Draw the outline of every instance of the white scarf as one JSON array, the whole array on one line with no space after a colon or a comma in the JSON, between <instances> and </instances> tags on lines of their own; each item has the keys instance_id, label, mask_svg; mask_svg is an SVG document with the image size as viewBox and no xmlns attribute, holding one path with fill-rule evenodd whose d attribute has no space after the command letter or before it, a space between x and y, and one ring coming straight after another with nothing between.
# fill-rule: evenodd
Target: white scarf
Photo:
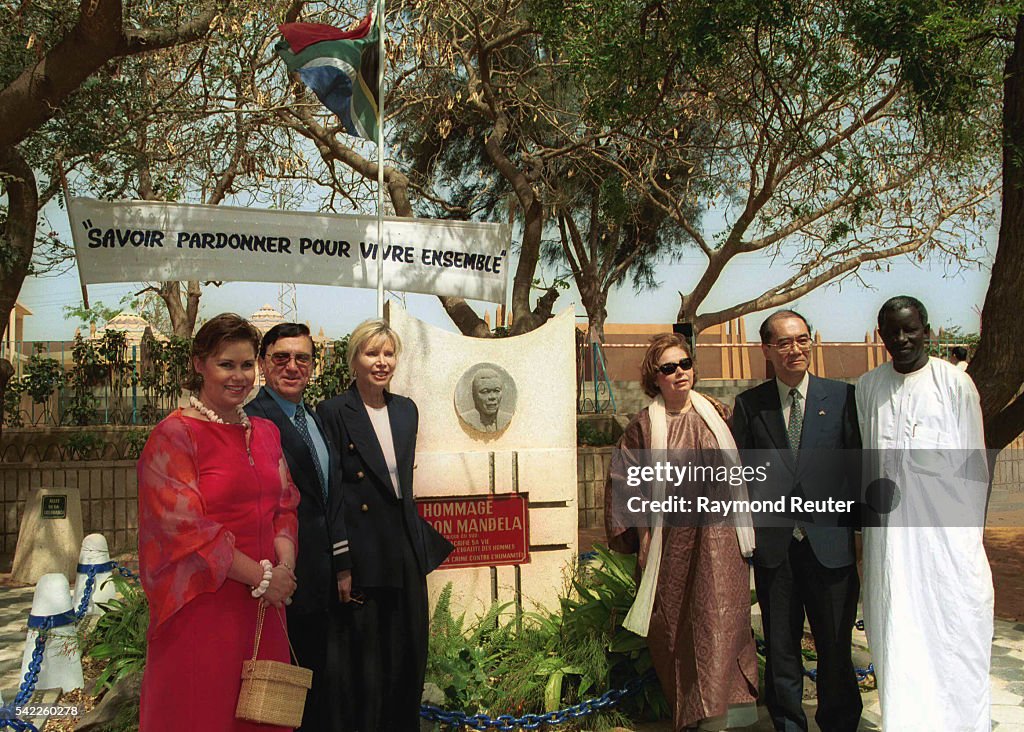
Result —
<instances>
[{"instance_id":1,"label":"white scarf","mask_svg":"<svg viewBox=\"0 0 1024 732\"><path fill-rule=\"evenodd\" d=\"M652 517L651 537L646 564L634 603L623 621L623 627L643 637L647 636L661 564L663 533L663 513L655 512ZM695 391L690 391L690 401L694 410L712 432L729 468L740 464L737 446L728 427L710 400ZM660 394L648 407L651 426L651 451L667 450L668 417L663 398ZM742 556L751 557L755 546L753 525L749 512L735 512L734 517L737 538ZM654 481L652 488L652 501L664 501L666 491L664 481ZM740 481L740 485L732 487L732 499L747 501L748 495L745 482Z\"/></svg>"}]
</instances>

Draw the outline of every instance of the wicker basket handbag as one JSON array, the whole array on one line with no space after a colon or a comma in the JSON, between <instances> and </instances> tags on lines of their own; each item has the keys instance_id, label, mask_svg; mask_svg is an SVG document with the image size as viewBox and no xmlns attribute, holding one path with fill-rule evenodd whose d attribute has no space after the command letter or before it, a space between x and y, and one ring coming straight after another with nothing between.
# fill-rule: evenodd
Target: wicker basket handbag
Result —
<instances>
[{"instance_id":1,"label":"wicker basket handbag","mask_svg":"<svg viewBox=\"0 0 1024 732\"><path fill-rule=\"evenodd\" d=\"M266 608L266 603L260 600L252 660L244 660L241 674L242 682L235 714L236 718L254 722L293 728L301 726L306 694L312 683L313 670L283 662L257 659ZM295 659L294 650L289 642L292 658Z\"/></svg>"}]
</instances>

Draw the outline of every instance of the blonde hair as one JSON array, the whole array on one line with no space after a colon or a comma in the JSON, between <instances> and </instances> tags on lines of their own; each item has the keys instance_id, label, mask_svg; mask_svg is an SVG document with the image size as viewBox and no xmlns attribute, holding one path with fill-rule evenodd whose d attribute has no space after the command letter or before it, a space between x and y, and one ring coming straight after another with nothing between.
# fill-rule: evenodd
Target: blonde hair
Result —
<instances>
[{"instance_id":1,"label":"blonde hair","mask_svg":"<svg viewBox=\"0 0 1024 732\"><path fill-rule=\"evenodd\" d=\"M346 354L346 358L350 373L355 374L354 363L357 356L370 344L379 340L390 340L394 347L396 360L401 353L402 345L399 336L383 319L372 319L361 322L350 335Z\"/></svg>"}]
</instances>

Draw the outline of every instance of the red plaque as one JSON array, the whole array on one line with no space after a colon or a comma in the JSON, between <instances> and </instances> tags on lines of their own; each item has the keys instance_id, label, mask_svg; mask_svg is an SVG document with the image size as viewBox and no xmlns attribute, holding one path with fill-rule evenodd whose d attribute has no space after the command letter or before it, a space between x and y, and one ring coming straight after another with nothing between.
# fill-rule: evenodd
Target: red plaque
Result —
<instances>
[{"instance_id":1,"label":"red plaque","mask_svg":"<svg viewBox=\"0 0 1024 732\"><path fill-rule=\"evenodd\" d=\"M453 568L523 564L529 561L528 501L526 494L500 494L468 497L417 499L418 513L456 547L440 568Z\"/></svg>"}]
</instances>

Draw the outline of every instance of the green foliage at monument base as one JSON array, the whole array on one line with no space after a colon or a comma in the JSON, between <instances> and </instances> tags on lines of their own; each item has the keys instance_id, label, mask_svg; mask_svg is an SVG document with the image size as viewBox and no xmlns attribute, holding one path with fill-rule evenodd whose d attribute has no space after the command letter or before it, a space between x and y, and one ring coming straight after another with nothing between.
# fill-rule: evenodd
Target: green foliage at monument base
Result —
<instances>
[{"instance_id":1,"label":"green foliage at monument base","mask_svg":"<svg viewBox=\"0 0 1024 732\"><path fill-rule=\"evenodd\" d=\"M444 708L454 712L520 715L558 710L623 686L652 668L646 641L620 626L635 597L635 556L617 554L597 546L598 561L575 569L563 594L558 611L513 612L511 603L493 605L485 615L468 626L464 615L454 616L451 609L452 584L446 585L437 602L431 624L427 682L436 684L445 695ZM617 708L580 719L581 728L599 730L622 725L630 719L661 719L670 714L657 680L651 675L640 694L624 699Z\"/></svg>"}]
</instances>

